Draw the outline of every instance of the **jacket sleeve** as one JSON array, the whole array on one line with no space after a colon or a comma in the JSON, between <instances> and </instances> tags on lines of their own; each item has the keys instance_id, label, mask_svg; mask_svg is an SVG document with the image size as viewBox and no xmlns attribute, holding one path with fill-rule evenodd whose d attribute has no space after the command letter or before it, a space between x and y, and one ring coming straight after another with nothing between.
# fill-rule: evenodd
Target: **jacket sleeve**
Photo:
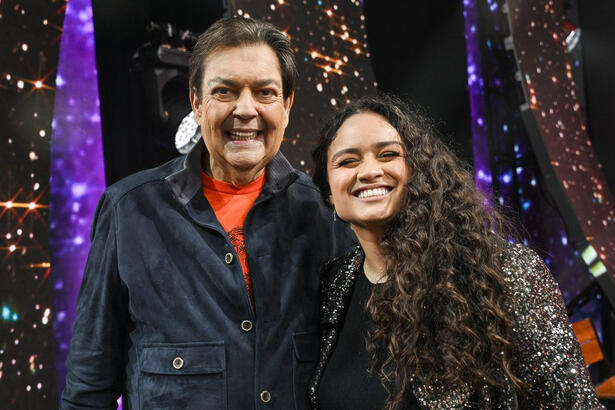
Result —
<instances>
[{"instance_id":1,"label":"jacket sleeve","mask_svg":"<svg viewBox=\"0 0 615 410\"><path fill-rule=\"evenodd\" d=\"M504 267L510 285L513 315L515 322L513 330L514 352L513 359L515 372L527 386L527 394L520 397L520 408L543 409L547 408L576 409L603 409L597 398L589 377L579 345L570 324L560 291L549 270L535 252L518 245L513 248Z\"/></svg>"},{"instance_id":2,"label":"jacket sleeve","mask_svg":"<svg viewBox=\"0 0 615 410\"><path fill-rule=\"evenodd\" d=\"M67 364L66 386L62 395L61 409L115 409L117 400L121 393L124 382L124 352L123 343L127 318L127 300L126 293L119 278L116 247L116 218L114 205L106 192L98 203L91 234L91 246L78 298L76 317Z\"/></svg>"}]
</instances>

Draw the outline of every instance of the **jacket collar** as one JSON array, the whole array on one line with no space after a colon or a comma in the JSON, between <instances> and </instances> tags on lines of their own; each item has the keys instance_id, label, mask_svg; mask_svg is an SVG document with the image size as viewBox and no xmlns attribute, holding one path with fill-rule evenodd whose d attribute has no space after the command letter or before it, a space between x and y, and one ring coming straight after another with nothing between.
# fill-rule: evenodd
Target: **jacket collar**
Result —
<instances>
[{"instance_id":1,"label":"jacket collar","mask_svg":"<svg viewBox=\"0 0 615 410\"><path fill-rule=\"evenodd\" d=\"M206 149L203 139L199 140L186 156L185 156L182 169L170 175L165 178L169 184L178 201L184 206L199 192L202 190L201 173L201 158L204 153L207 154ZM281 152L278 152L266 168L267 170L265 186L263 188L263 195L273 195L285 189L299 177L298 171L295 170Z\"/></svg>"},{"instance_id":2,"label":"jacket collar","mask_svg":"<svg viewBox=\"0 0 615 410\"><path fill-rule=\"evenodd\" d=\"M357 278L361 271L364 259L364 252L360 246L356 246L350 252L345 255L329 261L325 266L322 281L323 302L321 308L321 325L341 326L343 322L353 288Z\"/></svg>"}]
</instances>

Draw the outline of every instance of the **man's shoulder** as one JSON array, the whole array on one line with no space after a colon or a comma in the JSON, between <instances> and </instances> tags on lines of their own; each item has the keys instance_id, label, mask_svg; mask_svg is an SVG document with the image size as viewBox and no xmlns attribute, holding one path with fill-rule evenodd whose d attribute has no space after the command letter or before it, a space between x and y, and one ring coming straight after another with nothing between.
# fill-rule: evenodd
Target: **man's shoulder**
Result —
<instances>
[{"instance_id":1,"label":"man's shoulder","mask_svg":"<svg viewBox=\"0 0 615 410\"><path fill-rule=\"evenodd\" d=\"M316 200L320 202L320 191L317 186L313 183L312 178L304 172L294 169L297 176L296 180L288 187L290 191L300 195L302 197Z\"/></svg>"},{"instance_id":2,"label":"man's shoulder","mask_svg":"<svg viewBox=\"0 0 615 410\"><path fill-rule=\"evenodd\" d=\"M156 167L140 171L123 178L109 186L104 193L114 202L117 202L122 198L139 188L151 184L164 182L167 177L183 169L185 156L179 156L171 160L166 163Z\"/></svg>"}]
</instances>

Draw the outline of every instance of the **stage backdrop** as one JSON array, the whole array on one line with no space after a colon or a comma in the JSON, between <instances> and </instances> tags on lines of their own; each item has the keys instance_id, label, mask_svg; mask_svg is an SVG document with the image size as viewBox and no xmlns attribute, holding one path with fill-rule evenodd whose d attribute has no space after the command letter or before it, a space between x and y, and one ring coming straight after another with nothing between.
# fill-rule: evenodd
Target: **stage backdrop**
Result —
<instances>
[{"instance_id":1,"label":"stage backdrop","mask_svg":"<svg viewBox=\"0 0 615 410\"><path fill-rule=\"evenodd\" d=\"M53 293L50 277L50 255L48 246L50 145L57 61L66 2L50 0L7 0L0 3L0 126L0 402L0 407L7 409L57 409L58 396L57 392L52 331L53 309Z\"/></svg>"}]
</instances>

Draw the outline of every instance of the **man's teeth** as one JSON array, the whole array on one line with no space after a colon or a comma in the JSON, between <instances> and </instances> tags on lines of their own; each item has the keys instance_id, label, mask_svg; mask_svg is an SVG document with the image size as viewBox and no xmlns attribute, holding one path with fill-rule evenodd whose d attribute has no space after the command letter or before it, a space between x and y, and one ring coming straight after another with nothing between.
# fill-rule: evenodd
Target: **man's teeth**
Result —
<instances>
[{"instance_id":1,"label":"man's teeth","mask_svg":"<svg viewBox=\"0 0 615 410\"><path fill-rule=\"evenodd\" d=\"M243 140L255 139L257 137L258 133L257 131L245 131L247 132L239 131L228 131L229 135L234 139Z\"/></svg>"},{"instance_id":2,"label":"man's teeth","mask_svg":"<svg viewBox=\"0 0 615 410\"><path fill-rule=\"evenodd\" d=\"M358 198L365 198L375 196L382 196L387 194L389 189L385 188L375 188L373 189L369 189L362 191L358 194Z\"/></svg>"}]
</instances>

